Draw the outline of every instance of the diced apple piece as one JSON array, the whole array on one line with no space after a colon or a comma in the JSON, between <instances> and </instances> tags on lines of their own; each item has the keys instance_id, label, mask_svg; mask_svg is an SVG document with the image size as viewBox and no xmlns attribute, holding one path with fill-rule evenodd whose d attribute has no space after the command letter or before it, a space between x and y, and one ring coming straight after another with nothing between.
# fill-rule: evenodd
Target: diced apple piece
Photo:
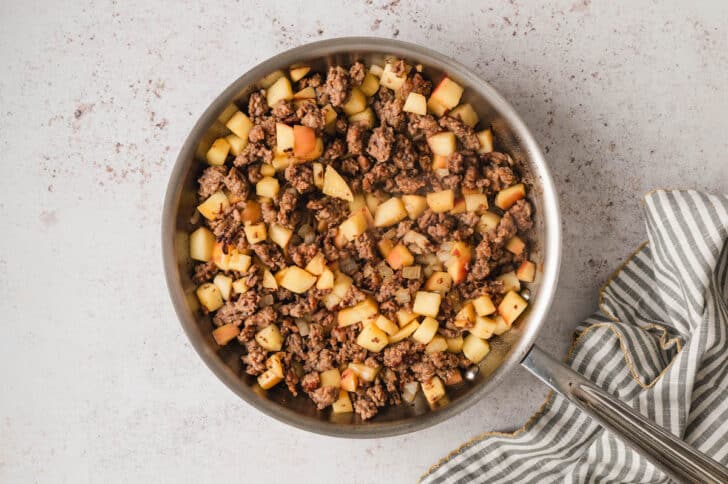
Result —
<instances>
[{"instance_id":1,"label":"diced apple piece","mask_svg":"<svg viewBox=\"0 0 728 484\"><path fill-rule=\"evenodd\" d=\"M483 234L496 230L500 222L501 217L496 214L492 212L485 212L481 217L478 223L477 228L479 232Z\"/></svg>"},{"instance_id":2,"label":"diced apple piece","mask_svg":"<svg viewBox=\"0 0 728 484\"><path fill-rule=\"evenodd\" d=\"M278 245L285 250L293 234L293 231L281 225L275 223L270 225L268 232L268 236L272 242Z\"/></svg>"},{"instance_id":3,"label":"diced apple piece","mask_svg":"<svg viewBox=\"0 0 728 484\"><path fill-rule=\"evenodd\" d=\"M374 216L374 223L376 227L387 227L395 224L407 217L408 213L401 199L399 198L393 197L382 203L378 206Z\"/></svg>"},{"instance_id":4,"label":"diced apple piece","mask_svg":"<svg viewBox=\"0 0 728 484\"><path fill-rule=\"evenodd\" d=\"M359 210L353 214L339 225L339 231L347 241L351 241L355 239L366 231L368 227L368 223L363 211Z\"/></svg>"},{"instance_id":5,"label":"diced apple piece","mask_svg":"<svg viewBox=\"0 0 728 484\"><path fill-rule=\"evenodd\" d=\"M447 343L444 337L439 335L435 335L426 346L425 353L428 354L447 351L448 347Z\"/></svg>"},{"instance_id":6,"label":"diced apple piece","mask_svg":"<svg viewBox=\"0 0 728 484\"><path fill-rule=\"evenodd\" d=\"M378 91L379 87L379 79L369 71L365 76L361 84L360 88L363 93L369 97L374 95Z\"/></svg>"},{"instance_id":7,"label":"diced apple piece","mask_svg":"<svg viewBox=\"0 0 728 484\"><path fill-rule=\"evenodd\" d=\"M290 77L293 82L297 82L304 77L310 72L311 68L310 66L292 66L289 70Z\"/></svg>"},{"instance_id":8,"label":"diced apple piece","mask_svg":"<svg viewBox=\"0 0 728 484\"><path fill-rule=\"evenodd\" d=\"M322 190L323 193L330 196L348 201L353 201L353 194L350 188L346 182L336 170L327 164L324 176L324 182Z\"/></svg>"},{"instance_id":9,"label":"diced apple piece","mask_svg":"<svg viewBox=\"0 0 728 484\"><path fill-rule=\"evenodd\" d=\"M478 316L487 316L494 313L497 310L492 300L488 294L484 294L479 296L472 301L475 310Z\"/></svg>"},{"instance_id":10,"label":"diced apple piece","mask_svg":"<svg viewBox=\"0 0 728 484\"><path fill-rule=\"evenodd\" d=\"M514 236L507 242L505 246L506 250L507 250L515 255L519 255L522 253L526 246L525 242L518 236Z\"/></svg>"},{"instance_id":11,"label":"diced apple piece","mask_svg":"<svg viewBox=\"0 0 728 484\"><path fill-rule=\"evenodd\" d=\"M405 309L401 309L396 312L397 321L400 328L404 327L412 321L417 319L418 315L409 310Z\"/></svg>"},{"instance_id":12,"label":"diced apple piece","mask_svg":"<svg viewBox=\"0 0 728 484\"><path fill-rule=\"evenodd\" d=\"M342 389L339 393L339 398L332 403L332 411L334 414L353 413L353 406L349 395L347 391Z\"/></svg>"},{"instance_id":13,"label":"diced apple piece","mask_svg":"<svg viewBox=\"0 0 728 484\"><path fill-rule=\"evenodd\" d=\"M292 127L293 133L293 146L294 156L300 158L304 158L310 155L314 152L316 145L316 134L314 130L308 126L296 125Z\"/></svg>"},{"instance_id":14,"label":"diced apple piece","mask_svg":"<svg viewBox=\"0 0 728 484\"><path fill-rule=\"evenodd\" d=\"M365 197L363 193L356 193L352 201L348 203L350 213L352 214L357 211L361 209L362 207L366 206Z\"/></svg>"},{"instance_id":15,"label":"diced apple piece","mask_svg":"<svg viewBox=\"0 0 728 484\"><path fill-rule=\"evenodd\" d=\"M261 197L274 198L278 195L280 188L278 180L274 177L266 176L256 183L256 194Z\"/></svg>"},{"instance_id":16,"label":"diced apple piece","mask_svg":"<svg viewBox=\"0 0 728 484\"><path fill-rule=\"evenodd\" d=\"M224 243L220 242L216 242L213 247L211 259L216 265L220 270L226 271L230 270L229 264L230 260L230 253L232 248L228 247L228 253L225 253Z\"/></svg>"},{"instance_id":17,"label":"diced apple piece","mask_svg":"<svg viewBox=\"0 0 728 484\"><path fill-rule=\"evenodd\" d=\"M366 109L358 113L351 115L348 119L350 124L358 124L362 125L365 129L371 129L375 126L376 122L376 118L374 113L371 108L366 108Z\"/></svg>"},{"instance_id":18,"label":"diced apple piece","mask_svg":"<svg viewBox=\"0 0 728 484\"><path fill-rule=\"evenodd\" d=\"M388 254L385 259L392 269L397 270L410 265L414 264L414 257L407 247L402 244L398 244Z\"/></svg>"},{"instance_id":19,"label":"diced apple piece","mask_svg":"<svg viewBox=\"0 0 728 484\"><path fill-rule=\"evenodd\" d=\"M208 164L215 166L220 166L224 164L230 150L230 145L228 141L224 138L217 138L212 144L210 148L206 153L206 157Z\"/></svg>"},{"instance_id":20,"label":"diced apple piece","mask_svg":"<svg viewBox=\"0 0 728 484\"><path fill-rule=\"evenodd\" d=\"M381 66L374 64L372 64L369 69L369 70L372 74L378 78L382 77L383 72L383 68Z\"/></svg>"},{"instance_id":21,"label":"diced apple piece","mask_svg":"<svg viewBox=\"0 0 728 484\"><path fill-rule=\"evenodd\" d=\"M247 140L241 138L234 134L231 134L225 137L226 141L230 144L230 153L235 156L239 155L247 145Z\"/></svg>"},{"instance_id":22,"label":"diced apple piece","mask_svg":"<svg viewBox=\"0 0 728 484\"><path fill-rule=\"evenodd\" d=\"M483 340L472 334L469 334L465 337L462 349L463 355L474 364L480 363L490 351L490 346L487 341Z\"/></svg>"},{"instance_id":23,"label":"diced apple piece","mask_svg":"<svg viewBox=\"0 0 728 484\"><path fill-rule=\"evenodd\" d=\"M455 108L459 103L463 92L463 88L460 85L449 78L445 76L433 90L430 99L447 110Z\"/></svg>"},{"instance_id":24,"label":"diced apple piece","mask_svg":"<svg viewBox=\"0 0 728 484\"><path fill-rule=\"evenodd\" d=\"M526 194L525 184L517 184L500 191L496 194L495 201L495 205L502 210L506 210L508 209L519 200L524 198Z\"/></svg>"},{"instance_id":25,"label":"diced apple piece","mask_svg":"<svg viewBox=\"0 0 728 484\"><path fill-rule=\"evenodd\" d=\"M488 200L486 195L478 193L479 194L468 194L464 195L465 206L467 211L470 212L484 213L488 208Z\"/></svg>"},{"instance_id":26,"label":"diced apple piece","mask_svg":"<svg viewBox=\"0 0 728 484\"><path fill-rule=\"evenodd\" d=\"M394 243L390 239L384 238L379 241L377 245L382 257L386 258L390 254L394 247Z\"/></svg>"},{"instance_id":27,"label":"diced apple piece","mask_svg":"<svg viewBox=\"0 0 728 484\"><path fill-rule=\"evenodd\" d=\"M498 315L494 315L496 316L492 319L495 321L496 326L494 330L494 335L500 335L506 332L510 329L510 325L504 320L502 316Z\"/></svg>"},{"instance_id":28,"label":"diced apple piece","mask_svg":"<svg viewBox=\"0 0 728 484\"><path fill-rule=\"evenodd\" d=\"M464 340L462 336L458 336L454 338L446 338L447 350L452 353L459 353L462 349L463 344Z\"/></svg>"},{"instance_id":29,"label":"diced apple piece","mask_svg":"<svg viewBox=\"0 0 728 484\"><path fill-rule=\"evenodd\" d=\"M324 295L323 300L324 304L327 309L331 311L332 310L341 302L341 298L336 295L337 294L331 293L327 293L329 294Z\"/></svg>"},{"instance_id":30,"label":"diced apple piece","mask_svg":"<svg viewBox=\"0 0 728 484\"><path fill-rule=\"evenodd\" d=\"M295 142L294 139L294 128L285 124L281 123L276 123L276 153L283 153L290 152L294 147Z\"/></svg>"},{"instance_id":31,"label":"diced apple piece","mask_svg":"<svg viewBox=\"0 0 728 484\"><path fill-rule=\"evenodd\" d=\"M524 299L516 291L509 291L504 297L498 307L498 312L503 318L506 323L510 326L515 322L517 318L521 315L528 305L528 302Z\"/></svg>"},{"instance_id":32,"label":"diced apple piece","mask_svg":"<svg viewBox=\"0 0 728 484\"><path fill-rule=\"evenodd\" d=\"M356 392L358 385L358 377L351 368L346 368L341 374L341 379L340 384L341 388L347 391L352 392Z\"/></svg>"},{"instance_id":33,"label":"diced apple piece","mask_svg":"<svg viewBox=\"0 0 728 484\"><path fill-rule=\"evenodd\" d=\"M324 256L321 252L318 252L307 264L305 268L306 271L314 275L321 275L327 268L326 264L326 260Z\"/></svg>"},{"instance_id":34,"label":"diced apple piece","mask_svg":"<svg viewBox=\"0 0 728 484\"><path fill-rule=\"evenodd\" d=\"M427 142L434 155L448 156L456 151L456 137L453 132L445 131L433 135L427 138Z\"/></svg>"},{"instance_id":35,"label":"diced apple piece","mask_svg":"<svg viewBox=\"0 0 728 484\"><path fill-rule=\"evenodd\" d=\"M269 324L269 325L258 331L255 336L256 342L264 349L268 351L280 351L283 341L283 337L278 328L275 324Z\"/></svg>"},{"instance_id":36,"label":"diced apple piece","mask_svg":"<svg viewBox=\"0 0 728 484\"><path fill-rule=\"evenodd\" d=\"M322 163L312 163L313 173L313 178L314 184L318 189L323 189L324 183L324 171Z\"/></svg>"},{"instance_id":37,"label":"diced apple piece","mask_svg":"<svg viewBox=\"0 0 728 484\"><path fill-rule=\"evenodd\" d=\"M494 320L490 318L482 316L478 316L473 327L469 328L469 332L479 338L487 340L493 335L496 328L496 324Z\"/></svg>"},{"instance_id":38,"label":"diced apple piece","mask_svg":"<svg viewBox=\"0 0 728 484\"><path fill-rule=\"evenodd\" d=\"M233 292L236 294L244 294L250 289L247 284L247 279L245 278L241 278L234 281L233 280L232 286Z\"/></svg>"},{"instance_id":39,"label":"diced apple piece","mask_svg":"<svg viewBox=\"0 0 728 484\"><path fill-rule=\"evenodd\" d=\"M412 335L417 329L419 327L419 323L415 320L414 320L409 323L403 327L395 334L389 337L389 343L392 344L396 343L405 339Z\"/></svg>"},{"instance_id":40,"label":"diced apple piece","mask_svg":"<svg viewBox=\"0 0 728 484\"><path fill-rule=\"evenodd\" d=\"M253 124L249 117L244 112L238 111L227 121L226 126L229 130L242 139L247 147L249 132L253 126Z\"/></svg>"},{"instance_id":41,"label":"diced apple piece","mask_svg":"<svg viewBox=\"0 0 728 484\"><path fill-rule=\"evenodd\" d=\"M341 272L336 271L335 276L335 282L333 287L332 292L338 296L338 297L343 299L346 295L353 283L352 278Z\"/></svg>"},{"instance_id":42,"label":"diced apple piece","mask_svg":"<svg viewBox=\"0 0 728 484\"><path fill-rule=\"evenodd\" d=\"M296 266L290 266L283 269L276 274L275 278L278 285L295 293L303 293L307 291L317 282L317 277Z\"/></svg>"},{"instance_id":43,"label":"diced apple piece","mask_svg":"<svg viewBox=\"0 0 728 484\"><path fill-rule=\"evenodd\" d=\"M457 198L454 202L452 209L450 209L450 213L453 214L458 214L465 213L466 211L466 206L465 199L463 198Z\"/></svg>"},{"instance_id":44,"label":"diced apple piece","mask_svg":"<svg viewBox=\"0 0 728 484\"><path fill-rule=\"evenodd\" d=\"M519 292L521 287L520 282L515 272L511 271L500 275L496 279L502 282L504 291L506 292L510 291L514 291Z\"/></svg>"},{"instance_id":45,"label":"diced apple piece","mask_svg":"<svg viewBox=\"0 0 728 484\"><path fill-rule=\"evenodd\" d=\"M213 280L213 284L218 287L222 297L222 299L226 301L230 299L232 288L232 279L228 276L221 274L217 274Z\"/></svg>"},{"instance_id":46,"label":"diced apple piece","mask_svg":"<svg viewBox=\"0 0 728 484\"><path fill-rule=\"evenodd\" d=\"M329 104L328 104L321 109L321 110L324 115L324 119L325 123L324 128L328 134L332 134L335 132L335 128L336 120L338 115L335 109Z\"/></svg>"},{"instance_id":47,"label":"diced apple piece","mask_svg":"<svg viewBox=\"0 0 728 484\"><path fill-rule=\"evenodd\" d=\"M488 153L493 151L493 137L491 129L486 129L475 133L480 143L480 148L476 151L479 153Z\"/></svg>"},{"instance_id":48,"label":"diced apple piece","mask_svg":"<svg viewBox=\"0 0 728 484\"><path fill-rule=\"evenodd\" d=\"M350 116L361 112L365 110L367 106L367 101L366 96L358 87L353 87L348 98L348 99L342 107L342 109L347 116Z\"/></svg>"},{"instance_id":49,"label":"diced apple piece","mask_svg":"<svg viewBox=\"0 0 728 484\"><path fill-rule=\"evenodd\" d=\"M321 387L328 387L341 388L341 375L338 369L334 367L334 369L324 371L319 374Z\"/></svg>"},{"instance_id":50,"label":"diced apple piece","mask_svg":"<svg viewBox=\"0 0 728 484\"><path fill-rule=\"evenodd\" d=\"M380 78L380 84L388 88L396 91L400 89L404 83L406 79L406 73L399 76L395 74L393 67L393 63L386 63Z\"/></svg>"},{"instance_id":51,"label":"diced apple piece","mask_svg":"<svg viewBox=\"0 0 728 484\"><path fill-rule=\"evenodd\" d=\"M458 106L448 113L448 116L459 119L465 124L471 127L471 128L476 126L479 120L479 118L471 104L466 103Z\"/></svg>"},{"instance_id":52,"label":"diced apple piece","mask_svg":"<svg viewBox=\"0 0 728 484\"><path fill-rule=\"evenodd\" d=\"M476 316L474 308L472 302L466 302L457 313L454 318L454 324L458 327L467 327L474 323Z\"/></svg>"},{"instance_id":53,"label":"diced apple piece","mask_svg":"<svg viewBox=\"0 0 728 484\"><path fill-rule=\"evenodd\" d=\"M364 364L356 363L349 363L348 368L352 370L357 377L361 380L369 382L374 381L378 372L379 372L379 368L371 367Z\"/></svg>"},{"instance_id":54,"label":"diced apple piece","mask_svg":"<svg viewBox=\"0 0 728 484\"><path fill-rule=\"evenodd\" d=\"M190 258L196 260L206 262L210 260L212 256L213 249L215 245L215 236L210 230L204 227L200 227L190 234Z\"/></svg>"},{"instance_id":55,"label":"diced apple piece","mask_svg":"<svg viewBox=\"0 0 728 484\"><path fill-rule=\"evenodd\" d=\"M440 213L449 211L453 209L455 200L453 190L450 189L437 192L428 193L426 199L428 205L433 212Z\"/></svg>"},{"instance_id":56,"label":"diced apple piece","mask_svg":"<svg viewBox=\"0 0 728 484\"><path fill-rule=\"evenodd\" d=\"M439 326L438 321L430 317L425 317L422 321L417 329L412 335L412 339L416 341L421 344L426 344L430 342L435 336L437 332Z\"/></svg>"},{"instance_id":57,"label":"diced apple piece","mask_svg":"<svg viewBox=\"0 0 728 484\"><path fill-rule=\"evenodd\" d=\"M228 269L242 273L246 273L252 262L252 258L248 255L240 252L235 249L229 251L228 265Z\"/></svg>"},{"instance_id":58,"label":"diced apple piece","mask_svg":"<svg viewBox=\"0 0 728 484\"><path fill-rule=\"evenodd\" d=\"M409 404L413 403L419 390L420 385L417 381L414 381L403 384L402 399Z\"/></svg>"},{"instance_id":59,"label":"diced apple piece","mask_svg":"<svg viewBox=\"0 0 728 484\"><path fill-rule=\"evenodd\" d=\"M244 227L244 231L246 235L247 241L251 244L255 244L259 242L265 241L267 237L267 232L266 228L265 223L258 223L260 224L248 225Z\"/></svg>"},{"instance_id":60,"label":"diced apple piece","mask_svg":"<svg viewBox=\"0 0 728 484\"><path fill-rule=\"evenodd\" d=\"M326 267L322 271L318 278L316 285L317 289L321 290L332 289L334 286L334 275L332 271Z\"/></svg>"},{"instance_id":61,"label":"diced apple piece","mask_svg":"<svg viewBox=\"0 0 728 484\"><path fill-rule=\"evenodd\" d=\"M437 316L439 312L440 302L441 304L442 295L434 292L418 291L415 296L415 300L413 306L413 312L420 315L429 316L433 318Z\"/></svg>"},{"instance_id":62,"label":"diced apple piece","mask_svg":"<svg viewBox=\"0 0 728 484\"><path fill-rule=\"evenodd\" d=\"M284 377L284 370L283 366L282 357L283 353L275 353L269 357L266 361L266 367L276 375L282 378Z\"/></svg>"},{"instance_id":63,"label":"diced apple piece","mask_svg":"<svg viewBox=\"0 0 728 484\"><path fill-rule=\"evenodd\" d=\"M198 211L206 218L209 220L215 220L226 210L230 207L229 201L225 194L221 191L218 191L210 196L210 197L197 207Z\"/></svg>"},{"instance_id":64,"label":"diced apple piece","mask_svg":"<svg viewBox=\"0 0 728 484\"><path fill-rule=\"evenodd\" d=\"M278 376L273 370L267 370L257 377L257 381L259 385L263 390L267 390L273 387L283 380L282 376Z\"/></svg>"},{"instance_id":65,"label":"diced apple piece","mask_svg":"<svg viewBox=\"0 0 728 484\"><path fill-rule=\"evenodd\" d=\"M468 245L463 242L454 242L450 252L451 257L446 263L446 268L452 279L454 284L458 284L465 280L472 255L472 250Z\"/></svg>"},{"instance_id":66,"label":"diced apple piece","mask_svg":"<svg viewBox=\"0 0 728 484\"><path fill-rule=\"evenodd\" d=\"M215 311L223 305L223 301L221 293L218 287L212 283L205 283L197 287L196 294L201 304L207 312Z\"/></svg>"},{"instance_id":67,"label":"diced apple piece","mask_svg":"<svg viewBox=\"0 0 728 484\"><path fill-rule=\"evenodd\" d=\"M213 337L218 345L224 346L237 337L241 330L236 325L232 323L228 323L221 326L215 329L212 333Z\"/></svg>"},{"instance_id":68,"label":"diced apple piece","mask_svg":"<svg viewBox=\"0 0 728 484\"><path fill-rule=\"evenodd\" d=\"M267 89L275 83L276 81L285 76L285 73L279 69L268 74L259 81L260 86L265 89Z\"/></svg>"},{"instance_id":69,"label":"diced apple piece","mask_svg":"<svg viewBox=\"0 0 728 484\"><path fill-rule=\"evenodd\" d=\"M316 94L314 88L309 86L293 94L293 100L303 100L316 99Z\"/></svg>"},{"instance_id":70,"label":"diced apple piece","mask_svg":"<svg viewBox=\"0 0 728 484\"><path fill-rule=\"evenodd\" d=\"M463 382L462 374L459 369L455 369L446 373L443 382L445 386L450 386L457 385Z\"/></svg>"},{"instance_id":71,"label":"diced apple piece","mask_svg":"<svg viewBox=\"0 0 728 484\"><path fill-rule=\"evenodd\" d=\"M275 277L269 269L265 269L263 273L262 283L262 287L273 290L278 290L278 284Z\"/></svg>"},{"instance_id":72,"label":"diced apple piece","mask_svg":"<svg viewBox=\"0 0 728 484\"><path fill-rule=\"evenodd\" d=\"M378 312L378 306L376 302L373 298L370 297L358 303L351 307L340 310L337 315L338 327L344 327L361 322L375 316Z\"/></svg>"},{"instance_id":73,"label":"diced apple piece","mask_svg":"<svg viewBox=\"0 0 728 484\"><path fill-rule=\"evenodd\" d=\"M366 196L365 197L367 208L369 209L370 213L375 213L379 205L381 204L381 200L377 198L374 194L368 193L364 195Z\"/></svg>"},{"instance_id":74,"label":"diced apple piece","mask_svg":"<svg viewBox=\"0 0 728 484\"><path fill-rule=\"evenodd\" d=\"M442 155L433 155L432 169L438 173L438 176L440 170L447 172L448 168L448 156Z\"/></svg>"},{"instance_id":75,"label":"diced apple piece","mask_svg":"<svg viewBox=\"0 0 728 484\"><path fill-rule=\"evenodd\" d=\"M267 94L266 92L268 106L272 108L281 100L289 100L293 98L293 93L291 84L287 77L283 76L275 81L271 86L267 88Z\"/></svg>"},{"instance_id":76,"label":"diced apple piece","mask_svg":"<svg viewBox=\"0 0 728 484\"><path fill-rule=\"evenodd\" d=\"M357 337L356 342L359 346L365 348L369 351L376 353L380 352L389 342L388 335L375 324L366 324Z\"/></svg>"},{"instance_id":77,"label":"diced apple piece","mask_svg":"<svg viewBox=\"0 0 728 484\"><path fill-rule=\"evenodd\" d=\"M421 93L410 92L405 102L403 107L403 111L412 113L420 115L427 115L427 101L424 95L420 94Z\"/></svg>"},{"instance_id":78,"label":"diced apple piece","mask_svg":"<svg viewBox=\"0 0 728 484\"><path fill-rule=\"evenodd\" d=\"M247 200L242 213L242 218L244 222L249 223L256 223L260 221L262 215L261 206L257 201L253 200Z\"/></svg>"},{"instance_id":79,"label":"diced apple piece","mask_svg":"<svg viewBox=\"0 0 728 484\"><path fill-rule=\"evenodd\" d=\"M427 200L425 197L417 195L403 195L401 199L408 216L410 219L414 220L421 216L427 207Z\"/></svg>"},{"instance_id":80,"label":"diced apple piece","mask_svg":"<svg viewBox=\"0 0 728 484\"><path fill-rule=\"evenodd\" d=\"M533 262L526 260L521 263L516 271L516 275L519 280L525 282L533 282L535 278L536 266Z\"/></svg>"},{"instance_id":81,"label":"diced apple piece","mask_svg":"<svg viewBox=\"0 0 728 484\"><path fill-rule=\"evenodd\" d=\"M438 271L433 272L425 283L424 287L427 291L436 292L441 294L445 294L451 290L452 284L452 279L450 275L446 272Z\"/></svg>"},{"instance_id":82,"label":"diced apple piece","mask_svg":"<svg viewBox=\"0 0 728 484\"><path fill-rule=\"evenodd\" d=\"M372 324L374 324L382 330L389 335L395 335L399 330L399 326L388 318L380 314L370 320Z\"/></svg>"},{"instance_id":83,"label":"diced apple piece","mask_svg":"<svg viewBox=\"0 0 728 484\"><path fill-rule=\"evenodd\" d=\"M274 173L266 176L272 176L275 172L284 170L292 163L293 159L290 153L276 153L271 161L271 165L274 169Z\"/></svg>"},{"instance_id":84,"label":"diced apple piece","mask_svg":"<svg viewBox=\"0 0 728 484\"><path fill-rule=\"evenodd\" d=\"M442 382L439 377L433 376L429 381L421 383L422 389L428 403L432 406L436 404L438 400L442 399L446 394L444 386Z\"/></svg>"}]
</instances>

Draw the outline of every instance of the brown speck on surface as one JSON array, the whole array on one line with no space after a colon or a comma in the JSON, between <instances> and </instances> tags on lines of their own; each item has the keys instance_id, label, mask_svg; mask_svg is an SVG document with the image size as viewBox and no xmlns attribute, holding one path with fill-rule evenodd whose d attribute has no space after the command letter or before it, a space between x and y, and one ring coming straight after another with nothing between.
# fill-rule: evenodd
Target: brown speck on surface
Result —
<instances>
[{"instance_id":1,"label":"brown speck on surface","mask_svg":"<svg viewBox=\"0 0 728 484\"><path fill-rule=\"evenodd\" d=\"M93 103L81 103L76 106L76 110L74 112L74 117L75 119L79 119L89 112L94 108L95 104Z\"/></svg>"},{"instance_id":2,"label":"brown speck on surface","mask_svg":"<svg viewBox=\"0 0 728 484\"><path fill-rule=\"evenodd\" d=\"M48 211L44 210L39 214L39 219L44 228L48 228L56 224L58 221L57 215L55 210Z\"/></svg>"},{"instance_id":3,"label":"brown speck on surface","mask_svg":"<svg viewBox=\"0 0 728 484\"><path fill-rule=\"evenodd\" d=\"M47 190L49 192L54 192L54 187L51 183L51 185L48 185Z\"/></svg>"},{"instance_id":4,"label":"brown speck on surface","mask_svg":"<svg viewBox=\"0 0 728 484\"><path fill-rule=\"evenodd\" d=\"M382 21L381 19L375 19L373 23L371 24L370 29L371 30L373 31L378 30Z\"/></svg>"},{"instance_id":5,"label":"brown speck on surface","mask_svg":"<svg viewBox=\"0 0 728 484\"><path fill-rule=\"evenodd\" d=\"M582 0L572 5L570 9L571 12L584 12L588 10L591 3L591 0Z\"/></svg>"}]
</instances>

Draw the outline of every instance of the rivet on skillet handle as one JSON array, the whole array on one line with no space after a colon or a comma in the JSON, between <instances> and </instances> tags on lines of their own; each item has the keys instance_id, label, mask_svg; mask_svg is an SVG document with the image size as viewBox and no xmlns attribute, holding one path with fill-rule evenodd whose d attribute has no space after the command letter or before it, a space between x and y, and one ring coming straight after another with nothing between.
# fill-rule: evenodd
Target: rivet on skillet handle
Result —
<instances>
[{"instance_id":1,"label":"rivet on skillet handle","mask_svg":"<svg viewBox=\"0 0 728 484\"><path fill-rule=\"evenodd\" d=\"M706 483L728 483L728 469L709 457L701 453L666 430L649 420L632 408L546 353L537 346L533 346L521 364L550 387L573 403L596 420L604 427L615 433L629 446L647 458L656 466L677 482Z\"/></svg>"}]
</instances>

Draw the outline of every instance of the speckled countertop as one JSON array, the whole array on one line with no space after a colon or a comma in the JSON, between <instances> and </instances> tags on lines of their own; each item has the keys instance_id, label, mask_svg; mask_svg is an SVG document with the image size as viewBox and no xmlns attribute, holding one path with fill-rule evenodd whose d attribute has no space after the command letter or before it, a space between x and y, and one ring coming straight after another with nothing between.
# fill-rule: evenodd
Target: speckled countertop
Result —
<instances>
[{"instance_id":1,"label":"speckled countertop","mask_svg":"<svg viewBox=\"0 0 728 484\"><path fill-rule=\"evenodd\" d=\"M547 390L521 370L480 403L447 423L416 434L380 440L349 441L312 435L280 425L239 400L206 369L189 345L173 313L162 277L159 241L160 212L166 182L182 140L213 97L249 67L282 50L313 40L353 34L392 37L425 45L456 58L491 82L521 113L550 160L563 207L565 255L558 295L540 343L554 354L564 355L574 326L596 306L599 285L645 237L640 216L640 196L652 187L688 187L727 191L728 113L728 5L724 2L545 2L419 2L391 1L294 2L90 1L28 1L0 2L0 149L2 164L0 226L0 482L412 482L437 459L480 431L515 429L542 403Z\"/></svg>"}]
</instances>

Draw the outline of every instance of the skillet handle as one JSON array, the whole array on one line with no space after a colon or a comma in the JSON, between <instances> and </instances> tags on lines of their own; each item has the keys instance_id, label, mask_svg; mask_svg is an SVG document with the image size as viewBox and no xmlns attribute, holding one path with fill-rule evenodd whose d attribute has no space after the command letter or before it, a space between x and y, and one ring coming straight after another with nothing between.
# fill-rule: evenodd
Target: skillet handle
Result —
<instances>
[{"instance_id":1,"label":"skillet handle","mask_svg":"<svg viewBox=\"0 0 728 484\"><path fill-rule=\"evenodd\" d=\"M630 447L642 455L673 479L679 482L712 483L728 483L728 469L719 463L690 446L671 433L646 418L634 409L603 390L581 375L552 357L534 345L521 364L542 381L596 420L604 427L618 436Z\"/></svg>"}]
</instances>

